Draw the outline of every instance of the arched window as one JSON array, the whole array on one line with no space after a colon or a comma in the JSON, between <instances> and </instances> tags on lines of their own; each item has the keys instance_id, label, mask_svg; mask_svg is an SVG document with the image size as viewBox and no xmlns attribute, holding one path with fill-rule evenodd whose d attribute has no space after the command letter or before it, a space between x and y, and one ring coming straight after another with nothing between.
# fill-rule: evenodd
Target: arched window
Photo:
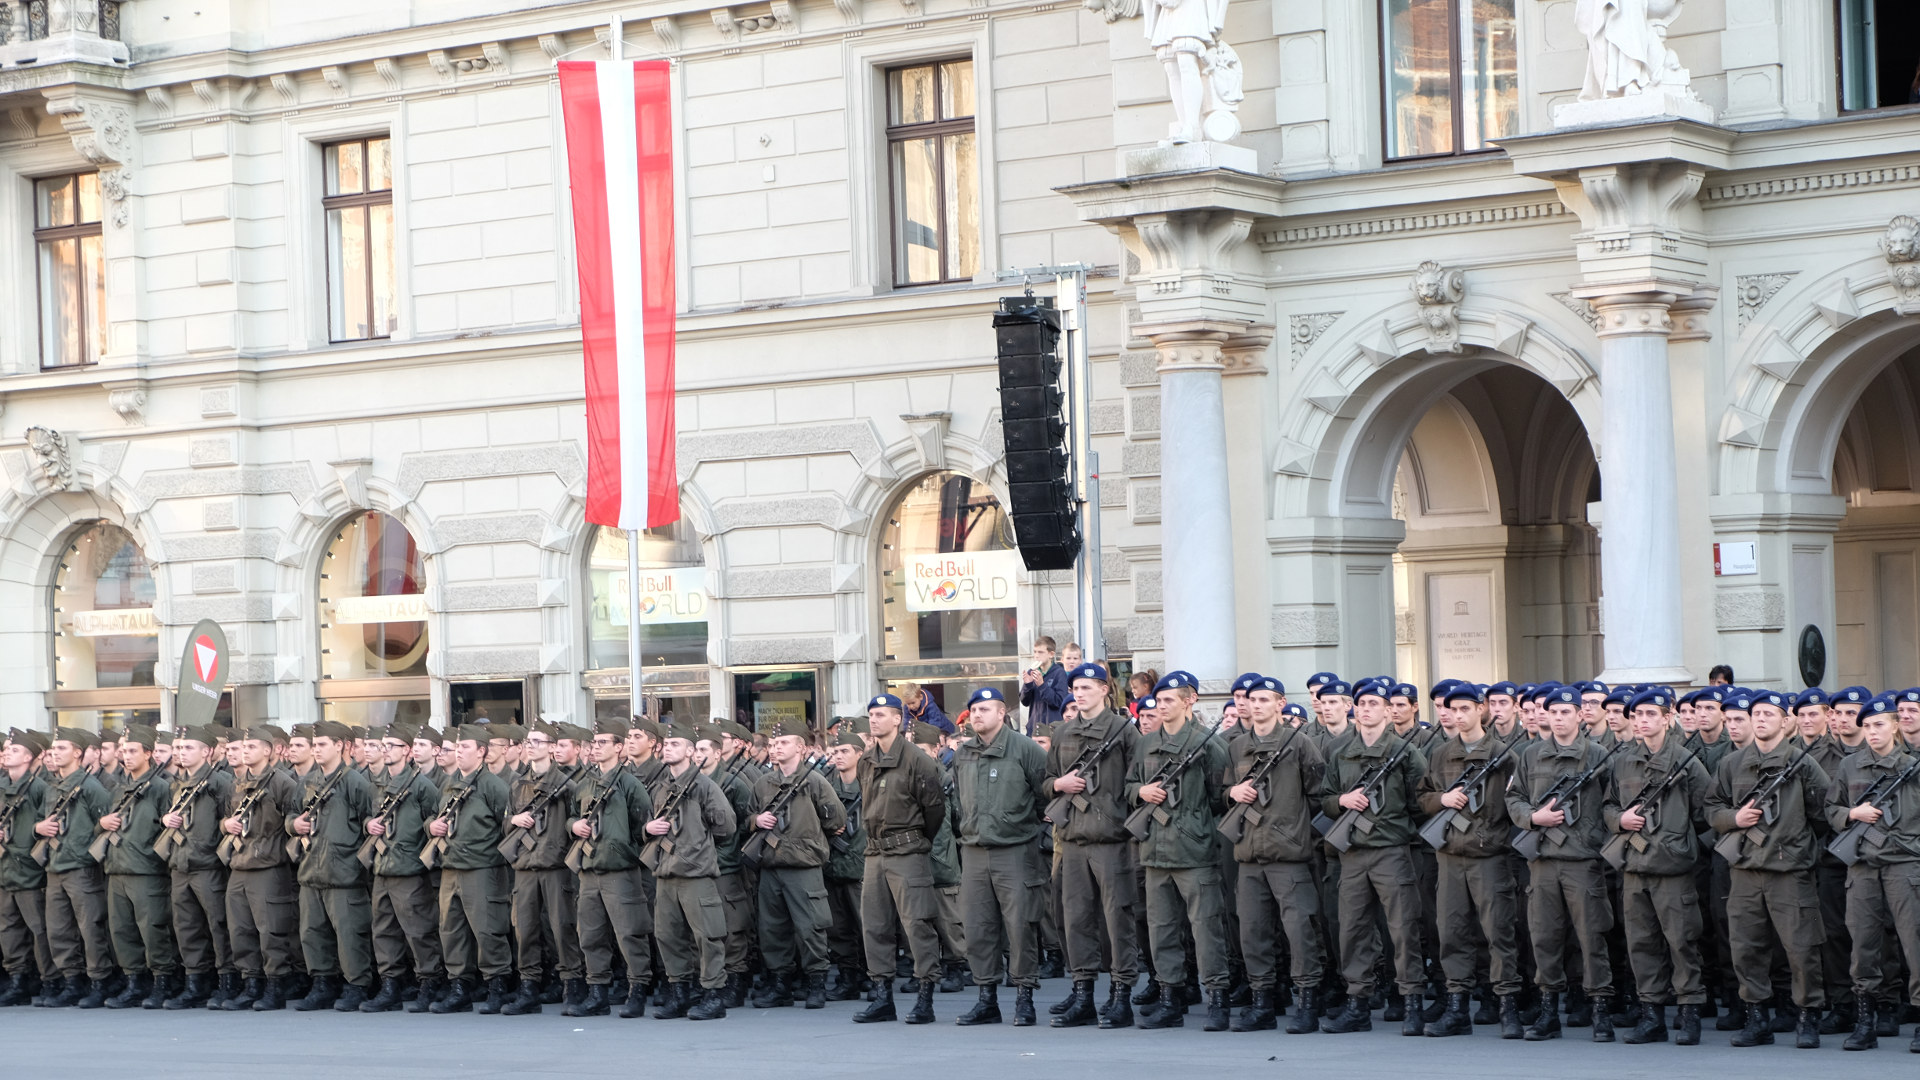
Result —
<instances>
[{"instance_id":1,"label":"arched window","mask_svg":"<svg viewBox=\"0 0 1920 1080\"><path fill-rule=\"evenodd\" d=\"M700 538L684 518L677 522L642 532L639 553L643 676L648 698L657 701L660 713L704 720L710 693L707 671L709 597ZM630 700L630 685L625 677L629 662L629 592L628 535L623 529L596 527L587 557L588 619L587 685L596 697L596 712L620 716Z\"/></svg>"},{"instance_id":2,"label":"arched window","mask_svg":"<svg viewBox=\"0 0 1920 1080\"><path fill-rule=\"evenodd\" d=\"M155 724L159 719L160 690L155 679L159 650L159 627L153 609L156 592L152 569L142 549L124 529L109 523L96 523L75 535L61 552L50 597L53 630L55 722L60 725L113 730L130 723Z\"/></svg>"},{"instance_id":3,"label":"arched window","mask_svg":"<svg viewBox=\"0 0 1920 1080\"><path fill-rule=\"evenodd\" d=\"M963 475L947 472L927 475L900 498L884 522L878 561L881 576L883 651L880 675L889 684L921 683L949 713L964 703L964 695L979 685L995 685L1012 695L1018 679L1017 580L1021 565L1007 516L988 485Z\"/></svg>"},{"instance_id":4,"label":"arched window","mask_svg":"<svg viewBox=\"0 0 1920 1080\"><path fill-rule=\"evenodd\" d=\"M320 695L327 718L358 724L385 724L396 718L423 720L427 717L429 621L424 560L413 537L398 519L375 510L349 520L335 530L319 569Z\"/></svg>"}]
</instances>

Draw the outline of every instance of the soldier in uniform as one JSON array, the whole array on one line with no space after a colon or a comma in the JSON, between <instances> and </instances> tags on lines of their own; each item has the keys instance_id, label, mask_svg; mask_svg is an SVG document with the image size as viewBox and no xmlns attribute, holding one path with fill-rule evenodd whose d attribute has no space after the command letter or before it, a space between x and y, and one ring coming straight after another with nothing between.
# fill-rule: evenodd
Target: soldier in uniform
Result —
<instances>
[{"instance_id":1,"label":"soldier in uniform","mask_svg":"<svg viewBox=\"0 0 1920 1080\"><path fill-rule=\"evenodd\" d=\"M163 1002L166 1009L217 1008L237 990L236 975L228 940L225 896L227 872L215 853L221 835L219 823L229 809L234 781L213 756L220 737L207 727L193 727L176 734L171 761L176 771L170 804L161 820L169 874L171 917L186 979L180 993Z\"/></svg>"},{"instance_id":2,"label":"soldier in uniform","mask_svg":"<svg viewBox=\"0 0 1920 1080\"><path fill-rule=\"evenodd\" d=\"M44 850L46 877L45 921L54 963L65 981L60 993L44 1000L49 1007L97 1008L104 1006L106 985L114 970L107 928L104 873L97 859L88 850L96 834L100 816L109 810L110 796L97 778L81 765L83 753L97 744L93 734L80 729L59 728L45 757L50 781L41 801L42 818L34 827L36 846Z\"/></svg>"},{"instance_id":3,"label":"soldier in uniform","mask_svg":"<svg viewBox=\"0 0 1920 1080\"><path fill-rule=\"evenodd\" d=\"M1855 1003L1852 1031L1842 1045L1845 1050L1875 1049L1884 1024L1897 1036L1902 994L1896 981L1897 964L1889 963L1892 946L1896 940L1908 967L1907 1002L1920 1005L1920 891L1915 890L1914 875L1920 864L1920 789L1906 773L1917 761L1899 742L1895 701L1888 696L1871 698L1853 718L1866 749L1843 758L1827 794L1827 820L1837 834L1862 824L1869 830L1860 838L1846 883L1847 919L1852 944L1851 973ZM1909 1049L1920 1053L1920 1027Z\"/></svg>"},{"instance_id":4,"label":"soldier in uniform","mask_svg":"<svg viewBox=\"0 0 1920 1080\"><path fill-rule=\"evenodd\" d=\"M1318 840L1310 824L1323 793L1325 765L1317 743L1305 734L1305 728L1281 724L1283 693L1278 680L1256 675L1248 693L1246 732L1233 742L1227 794L1233 805L1244 808L1232 850L1239 866L1238 895L1241 947L1247 966L1253 999L1232 1022L1233 1031L1265 1030L1277 1026L1277 943L1282 933L1291 964L1294 1012L1286 1030L1293 1035L1316 1031L1320 1014L1316 998L1323 975L1324 952L1314 918L1321 905L1312 865Z\"/></svg>"},{"instance_id":5,"label":"soldier in uniform","mask_svg":"<svg viewBox=\"0 0 1920 1080\"><path fill-rule=\"evenodd\" d=\"M373 783L346 756L353 743L351 729L345 724L324 720L313 725L314 766L304 781L300 812L287 822L291 850L300 851L295 876L299 889L300 938L312 984L309 994L291 1004L296 1011L314 1011L329 1008L352 1013L369 999L374 969L370 940L371 924L367 869L356 858L374 802Z\"/></svg>"},{"instance_id":6,"label":"soldier in uniform","mask_svg":"<svg viewBox=\"0 0 1920 1080\"><path fill-rule=\"evenodd\" d=\"M299 787L290 772L271 763L279 732L264 724L234 732L240 762L227 815L219 824L223 835L215 853L228 867L226 898L229 941L242 987L220 1007L227 1011L275 1011L284 1007L293 969L297 899L285 846L284 819L299 812Z\"/></svg>"},{"instance_id":7,"label":"soldier in uniform","mask_svg":"<svg viewBox=\"0 0 1920 1080\"><path fill-rule=\"evenodd\" d=\"M36 838L34 826L40 819L43 795L49 786L33 766L50 744L44 733L14 728L0 754L0 960L11 977L0 997L0 1007L21 1006L37 997L45 983L56 978L45 926L45 870L29 854Z\"/></svg>"},{"instance_id":8,"label":"soldier in uniform","mask_svg":"<svg viewBox=\"0 0 1920 1080\"><path fill-rule=\"evenodd\" d=\"M1806 1049L1819 1047L1819 1011L1826 1004L1820 950L1824 934L1812 869L1818 852L1814 830L1826 813L1827 775L1791 738L1790 696L1764 691L1751 699L1752 744L1722 760L1707 802L1708 821L1721 836L1740 835L1738 854L1730 860L1729 918L1733 964L1747 1012L1745 1027L1733 1037L1732 1046L1750 1046L1774 1042L1766 1004L1772 997L1771 966L1775 932L1785 948L1792 974L1792 997L1799 1010L1795 1045ZM1755 805L1763 785L1773 789L1763 805ZM1789 769L1795 770L1782 783L1773 783Z\"/></svg>"},{"instance_id":9,"label":"soldier in uniform","mask_svg":"<svg viewBox=\"0 0 1920 1080\"><path fill-rule=\"evenodd\" d=\"M390 726L384 740L389 749L408 744L413 752L406 766L390 775L377 805L364 826L368 837L361 849L371 860L372 881L370 895L371 946L381 982L378 993L359 1007L369 1013L405 1008L412 1013L426 1012L443 990L444 966L438 928L438 902L432 876L420 857L428 840L426 825L436 812L440 791L427 775L437 770L433 752L439 743L430 730L403 723ZM410 974L416 983L413 1000L405 1000L405 984Z\"/></svg>"},{"instance_id":10,"label":"soldier in uniform","mask_svg":"<svg viewBox=\"0 0 1920 1080\"><path fill-rule=\"evenodd\" d=\"M1002 953L1008 956L1006 976L1015 989L1014 1026L1032 1026L1037 1022L1032 996L1039 983L1039 927L1049 874L1039 847L1048 802L1047 754L1031 739L1018 733L1008 721L1008 705L999 689L982 686L970 696L967 708L972 735L955 752L954 774L961 867L961 897L970 971L979 991L979 1002L956 1022L964 1026L1001 1022L996 990L1002 976Z\"/></svg>"},{"instance_id":11,"label":"soldier in uniform","mask_svg":"<svg viewBox=\"0 0 1920 1080\"><path fill-rule=\"evenodd\" d=\"M484 766L490 732L482 725L465 725L455 730L456 751L453 769L442 786L434 818L428 823L430 863L442 868L439 896L440 937L449 981L447 993L428 1008L434 1014L475 1011L484 1015L497 1014L505 1003L505 983L513 968L509 871L500 850L510 798L506 782ZM486 981L486 999L475 1001L476 975Z\"/></svg>"},{"instance_id":12,"label":"soldier in uniform","mask_svg":"<svg viewBox=\"0 0 1920 1080\"><path fill-rule=\"evenodd\" d=\"M1048 756L1049 789L1054 799L1048 810L1057 832L1064 917L1063 934L1074 993L1051 1021L1053 1027L1074 1027L1096 1022L1107 1029L1133 1026L1130 994L1138 972L1138 863L1124 822L1130 812L1125 785L1140 735L1125 715L1108 709L1109 682L1107 670L1099 664L1084 664L1070 672L1070 689L1079 715L1055 726ZM1103 964L1110 975L1108 1003L1096 1011L1093 984Z\"/></svg>"},{"instance_id":13,"label":"soldier in uniform","mask_svg":"<svg viewBox=\"0 0 1920 1080\"><path fill-rule=\"evenodd\" d=\"M831 840L846 827L846 810L830 782L805 761L805 727L796 720L774 719L766 729L773 768L753 780L748 821L759 841L748 843L760 849L757 880L759 935L766 969L765 988L752 1000L755 1008L792 1006L794 991L788 977L797 972L804 980L806 1009L824 1008L826 1000L826 975L829 964L828 931L832 918L822 872L831 852Z\"/></svg>"},{"instance_id":14,"label":"soldier in uniform","mask_svg":"<svg viewBox=\"0 0 1920 1080\"><path fill-rule=\"evenodd\" d=\"M827 935L828 950L838 973L838 983L828 997L831 1001L854 1000L866 991L864 944L861 929L863 880L865 872L866 835L863 820L863 799L857 767L866 744L862 737L844 726L827 747L829 762L827 780L841 804L846 824L843 831L828 841L832 852L823 869L831 921Z\"/></svg>"},{"instance_id":15,"label":"soldier in uniform","mask_svg":"<svg viewBox=\"0 0 1920 1080\"><path fill-rule=\"evenodd\" d=\"M1636 1027L1623 1038L1629 1045L1668 1041L1665 1006L1670 1001L1678 1005L1676 1045L1698 1045L1700 1034L1699 1006L1706 1000L1701 947L1702 919L1695 874L1700 861L1698 835L1705 823L1705 798L1710 785L1709 773L1671 723L1668 691L1657 688L1639 692L1629 702L1635 742L1613 759L1603 812L1609 830L1621 836L1622 908L1626 947L1641 1006ZM1652 794L1664 784L1657 801Z\"/></svg>"},{"instance_id":16,"label":"soldier in uniform","mask_svg":"<svg viewBox=\"0 0 1920 1080\"><path fill-rule=\"evenodd\" d=\"M882 693L869 701L868 724L874 740L860 759L859 774L868 837L862 895L862 922L868 973L876 985L872 1003L853 1018L860 1023L896 1020L892 983L895 968L896 920L904 929L913 957L919 998L905 1020L910 1024L933 1023L933 998L940 969L937 896L929 853L946 811L940 769L934 759L910 744L901 732L902 704L896 696Z\"/></svg>"},{"instance_id":17,"label":"soldier in uniform","mask_svg":"<svg viewBox=\"0 0 1920 1080\"><path fill-rule=\"evenodd\" d=\"M954 797L954 774L950 763L943 763L944 732L930 724L923 723L914 726L908 734L913 744L933 759L939 771L947 810L932 838L932 849L929 854L937 905L934 925L939 938L941 973L937 988L941 993L959 992L964 986L966 947L961 899L961 869L955 839L956 807Z\"/></svg>"},{"instance_id":18,"label":"soldier in uniform","mask_svg":"<svg viewBox=\"0 0 1920 1080\"><path fill-rule=\"evenodd\" d=\"M1164 676L1154 696L1162 716L1160 729L1141 738L1127 782L1128 797L1135 805L1152 806L1139 854L1145 877L1145 897L1153 967L1168 987L1188 967L1182 932L1192 936L1207 1007L1206 1031L1225 1031L1230 1023L1227 995L1229 978L1219 865L1214 850L1215 827L1225 803L1226 746L1191 715L1197 682L1188 672L1176 671ZM1161 1003L1141 1016L1142 1028L1183 1027L1185 1008L1178 996L1163 991ZM1171 764L1177 771L1159 775Z\"/></svg>"},{"instance_id":19,"label":"soldier in uniform","mask_svg":"<svg viewBox=\"0 0 1920 1080\"><path fill-rule=\"evenodd\" d=\"M125 776L106 814L98 822L103 835L95 840L96 852L104 842L103 869L106 873L108 922L116 962L127 978L125 989L105 1003L110 1008L162 1008L174 990L179 958L175 943L168 893L170 882L166 863L153 849L170 803L170 783L152 754L159 735L150 727L130 725L120 743L120 757Z\"/></svg>"},{"instance_id":20,"label":"soldier in uniform","mask_svg":"<svg viewBox=\"0 0 1920 1080\"><path fill-rule=\"evenodd\" d=\"M564 863L572 838L564 825L571 803L572 773L555 762L552 749L559 733L552 725L537 720L522 742L523 770L511 776L507 834L512 868L512 918L520 977L517 994L501 1008L504 1016L542 1012L542 972L549 963L562 983L584 994L584 966L575 925L577 876Z\"/></svg>"},{"instance_id":21,"label":"soldier in uniform","mask_svg":"<svg viewBox=\"0 0 1920 1080\"><path fill-rule=\"evenodd\" d=\"M616 718L601 718L586 741L592 763L573 788L568 830L572 841L565 865L578 871L577 932L588 984L583 999L564 1008L563 1016L607 1016L614 1000L624 999L619 1016L634 1019L644 1014L651 960L652 902L639 858L653 804L648 789L621 764L628 726ZM612 985L616 947L625 965L629 983L623 996Z\"/></svg>"},{"instance_id":22,"label":"soldier in uniform","mask_svg":"<svg viewBox=\"0 0 1920 1080\"><path fill-rule=\"evenodd\" d=\"M740 848L751 831L752 797L751 782L759 772L746 773L751 758L736 762L738 769L723 763L722 749L730 740L723 728L712 722L688 724L696 738L694 753L697 766L720 790L735 814L736 830L730 835L715 838L719 870L717 883L723 900L726 921L725 952L726 983L722 992L723 1004L730 1009L744 1006L751 979L750 965L754 942L755 916L751 874L744 871L739 857Z\"/></svg>"},{"instance_id":23,"label":"soldier in uniform","mask_svg":"<svg viewBox=\"0 0 1920 1080\"><path fill-rule=\"evenodd\" d=\"M717 785L701 772L693 758L697 732L690 723L661 724L660 758L665 768L650 790L656 816L646 822L647 845L642 854L653 853L649 865L655 879L654 934L670 982L653 1014L660 1019L710 1020L724 1017L726 919L719 887L718 845L737 834L737 824L732 806ZM697 980L702 992L696 994L693 984Z\"/></svg>"},{"instance_id":24,"label":"soldier in uniform","mask_svg":"<svg viewBox=\"0 0 1920 1080\"><path fill-rule=\"evenodd\" d=\"M1434 748L1418 793L1422 812L1430 816L1453 810L1452 823L1444 832L1436 854L1438 939L1447 995L1445 1013L1425 1026L1427 1036L1472 1035L1471 996L1476 984L1478 952L1485 945L1493 991L1500 1001L1499 1018L1502 1039L1522 1038L1518 996L1523 987L1518 944L1515 934L1517 889L1509 859L1511 825L1503 799L1517 762L1506 741L1487 730L1477 686L1457 682L1437 705L1453 712L1455 734ZM1471 784L1461 783L1470 771L1477 777Z\"/></svg>"}]
</instances>

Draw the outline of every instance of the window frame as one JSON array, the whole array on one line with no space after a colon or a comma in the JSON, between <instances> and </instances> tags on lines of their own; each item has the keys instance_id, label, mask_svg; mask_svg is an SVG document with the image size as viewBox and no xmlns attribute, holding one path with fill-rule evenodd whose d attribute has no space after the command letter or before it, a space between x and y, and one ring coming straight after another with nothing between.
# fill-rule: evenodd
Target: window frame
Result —
<instances>
[{"instance_id":1,"label":"window frame","mask_svg":"<svg viewBox=\"0 0 1920 1080\"><path fill-rule=\"evenodd\" d=\"M30 197L29 220L32 224L31 237L35 280L36 332L35 350L40 371L61 371L98 366L107 354L106 328L94 325L103 312L92 312L82 272L82 286L76 291L81 314L79 322L84 335L82 353L86 353L86 340L97 334L103 339L97 342L97 359L83 359L75 363L49 363L47 353L47 291L50 283L45 279L42 253L42 244L69 240L78 241L80 250L84 252L84 239L100 238L101 250L100 278L104 285L106 270L104 219L106 211L104 190L100 194L102 219L66 226L40 226L40 185L48 181L73 180L76 190L76 218L78 203L77 192L79 177L99 175L99 170L80 170L30 178Z\"/></svg>"},{"instance_id":2,"label":"window frame","mask_svg":"<svg viewBox=\"0 0 1920 1080\"><path fill-rule=\"evenodd\" d=\"M976 164L981 161L979 131L981 86L978 61L972 52L937 56L886 65L880 69L882 135L888 208L888 258L890 287L897 290L947 286L975 281L979 267L966 277L946 277L949 252L945 207L948 188L945 153L936 153L934 163L937 200L943 211L937 215L936 227L940 245L940 277L934 280L911 282L902 280L901 249L902 209L899 205L895 157L895 144L965 134L975 135L974 154ZM892 80L894 73L927 66L933 70L934 102L940 101L944 65L964 60L972 66L975 99L972 114L964 118L897 125L892 122L894 100ZM978 206L974 208L984 234L986 221ZM981 261L987 259L984 235L980 239ZM982 199L980 178L976 175L975 198Z\"/></svg>"},{"instance_id":3,"label":"window frame","mask_svg":"<svg viewBox=\"0 0 1920 1080\"><path fill-rule=\"evenodd\" d=\"M1408 163L1430 163L1504 153L1502 149L1490 142L1480 149L1460 150L1465 123L1464 92L1465 83L1462 75L1461 6L1473 0L1447 0L1450 103L1452 141L1454 149L1439 153L1399 156L1393 154L1392 97L1390 83L1392 68L1388 46L1389 0L1376 0L1374 5L1377 35L1376 51L1380 61L1380 132L1383 165L1390 166ZM1518 32L1522 6L1515 2L1516 50L1522 49ZM1516 82L1516 111L1523 109L1524 97ZM1516 51L1516 66L1521 57Z\"/></svg>"},{"instance_id":4,"label":"window frame","mask_svg":"<svg viewBox=\"0 0 1920 1080\"><path fill-rule=\"evenodd\" d=\"M1850 116L1888 113L1903 110L1911 111L1920 110L1920 103L1906 102L1857 108L1847 108L1848 71L1846 59L1846 0L1832 0L1833 28L1834 87L1835 91L1834 105L1836 116ZM1877 45L1877 40L1870 40L1869 47ZM1875 0L1864 0L1871 4Z\"/></svg>"},{"instance_id":5,"label":"window frame","mask_svg":"<svg viewBox=\"0 0 1920 1080\"><path fill-rule=\"evenodd\" d=\"M321 241L324 261L324 302L327 342L336 345L392 340L398 330L399 294L399 224L393 204L399 166L393 151L395 142L391 133L371 133L363 135L320 142ZM336 267L336 252L332 245L326 217L334 210L368 208L362 229L368 268L364 298L370 331L374 329L373 223L371 207L388 206L388 221L394 235L391 250L395 271L394 293L389 298L395 328L382 333L371 333L364 337L333 337L334 317L335 273L344 271L344 265ZM338 147L360 145L363 176L369 159L366 146L373 141L388 142L389 187L341 195L326 195L328 158Z\"/></svg>"}]
</instances>

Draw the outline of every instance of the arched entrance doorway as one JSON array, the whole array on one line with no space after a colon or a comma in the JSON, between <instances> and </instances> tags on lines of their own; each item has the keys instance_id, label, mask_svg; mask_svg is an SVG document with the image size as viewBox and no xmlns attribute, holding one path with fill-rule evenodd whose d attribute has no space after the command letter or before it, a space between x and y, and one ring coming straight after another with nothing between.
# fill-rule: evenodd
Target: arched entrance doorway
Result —
<instances>
[{"instance_id":1,"label":"arched entrance doorway","mask_svg":"<svg viewBox=\"0 0 1920 1080\"><path fill-rule=\"evenodd\" d=\"M1846 511L1833 537L1834 635L1829 671L1836 685L1864 685L1877 689L1898 689L1920 684L1920 347L1901 354L1874 375L1846 415L1833 460L1833 491L1846 500Z\"/></svg>"}]
</instances>

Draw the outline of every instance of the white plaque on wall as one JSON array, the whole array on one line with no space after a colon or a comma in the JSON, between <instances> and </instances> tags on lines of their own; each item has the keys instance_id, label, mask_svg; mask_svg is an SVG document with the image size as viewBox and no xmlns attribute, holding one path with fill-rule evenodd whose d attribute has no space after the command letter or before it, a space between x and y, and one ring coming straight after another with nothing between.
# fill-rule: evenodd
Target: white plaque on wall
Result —
<instances>
[{"instance_id":1,"label":"white plaque on wall","mask_svg":"<svg viewBox=\"0 0 1920 1080\"><path fill-rule=\"evenodd\" d=\"M1429 680L1436 682L1446 677L1482 683L1490 683L1497 677L1493 638L1493 586L1490 572L1427 574L1427 625L1430 660Z\"/></svg>"}]
</instances>

